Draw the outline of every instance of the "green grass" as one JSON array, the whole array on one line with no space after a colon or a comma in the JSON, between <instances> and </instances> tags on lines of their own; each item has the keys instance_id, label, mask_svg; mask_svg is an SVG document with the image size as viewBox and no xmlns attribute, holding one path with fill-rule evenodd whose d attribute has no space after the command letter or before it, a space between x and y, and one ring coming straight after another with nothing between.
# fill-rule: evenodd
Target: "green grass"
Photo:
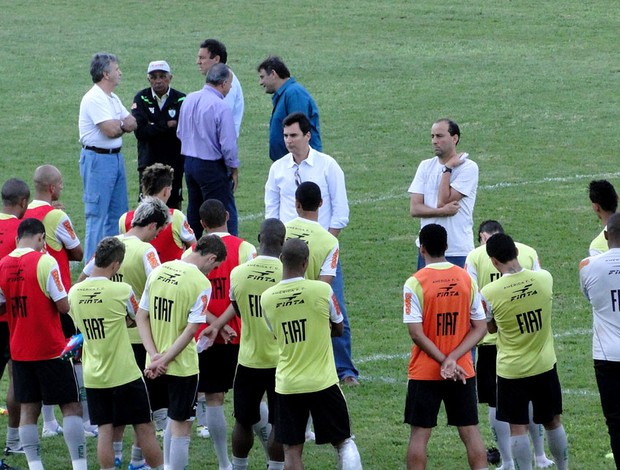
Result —
<instances>
[{"instance_id":1,"label":"green grass","mask_svg":"<svg viewBox=\"0 0 620 470\"><path fill-rule=\"evenodd\" d=\"M270 0L227 2L108 1L104 3L62 1L36 2L0 0L0 65L0 108L1 174L30 180L36 165L52 162L66 175L63 200L83 239L84 223L78 160L77 114L81 97L91 85L87 69L92 52L106 50L120 55L123 80L116 92L128 107L135 92L147 85L145 69L150 60L167 59L174 71L173 86L188 93L201 87L203 79L194 64L199 42L209 36L223 39L229 50L229 62L245 88L246 112L240 138L240 187L237 195L242 235L254 242L261 218L263 189L268 170L267 135L271 102L258 85L255 66L270 53L278 53L319 104L324 151L337 158L346 173L352 220L340 237L347 298L353 332L353 350L361 371L362 387L346 391L357 441L366 469L403 468L408 432L402 420L409 339L401 320L401 291L404 280L415 269L416 253L413 242L420 223L409 216L407 190L419 161L430 156L430 123L446 115L458 121L464 134L460 146L480 165L480 186L475 213L476 222L497 217L515 238L536 248L555 281L554 327L565 411L563 418L570 442L571 469L613 468L603 457L609 446L593 376L590 347L591 313L578 288L577 265L600 228L590 208L585 189L590 179L605 177L620 185L616 154L620 143L615 128L620 116L617 35L620 25L616 0L547 2L526 0L437 3L429 1L277 2ZM444 427L442 417L429 445L429 469L465 468L467 460L455 430ZM66 449L61 439L43 440L44 461L50 469L67 469ZM192 440L190 468L214 468L216 462L210 442ZM331 448L308 445L306 451L307 469L334 468L335 462ZM124 145L132 202L137 196L135 138L126 135ZM490 445L485 409L481 409L481 431ZM257 449L252 454L251 469L264 468ZM89 441L90 468L97 468L93 441ZM25 467L25 459L11 456L11 463Z\"/></svg>"}]
</instances>

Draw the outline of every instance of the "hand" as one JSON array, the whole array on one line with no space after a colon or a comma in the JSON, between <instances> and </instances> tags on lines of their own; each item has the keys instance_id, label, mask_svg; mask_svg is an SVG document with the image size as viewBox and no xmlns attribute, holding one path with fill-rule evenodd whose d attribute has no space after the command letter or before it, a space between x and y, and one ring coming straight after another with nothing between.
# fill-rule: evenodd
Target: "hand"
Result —
<instances>
[{"instance_id":1,"label":"hand","mask_svg":"<svg viewBox=\"0 0 620 470\"><path fill-rule=\"evenodd\" d=\"M169 128L173 128L177 127L177 121L175 120L169 120L168 122L167 120L167 125Z\"/></svg>"},{"instance_id":2,"label":"hand","mask_svg":"<svg viewBox=\"0 0 620 470\"><path fill-rule=\"evenodd\" d=\"M466 159L461 159L462 154L464 153L458 153L451 157L445 164L445 166L453 169L464 163Z\"/></svg>"},{"instance_id":3,"label":"hand","mask_svg":"<svg viewBox=\"0 0 620 470\"><path fill-rule=\"evenodd\" d=\"M456 214L459 211L460 207L459 201L451 201L444 205L441 209L444 215L447 216L452 216Z\"/></svg>"},{"instance_id":4,"label":"hand","mask_svg":"<svg viewBox=\"0 0 620 470\"><path fill-rule=\"evenodd\" d=\"M137 128L137 122L134 116L130 114L129 114L122 120L123 122L123 131L129 133L127 132L132 132L136 130Z\"/></svg>"},{"instance_id":5,"label":"hand","mask_svg":"<svg viewBox=\"0 0 620 470\"><path fill-rule=\"evenodd\" d=\"M145 368L144 373L145 376L150 379L154 379L160 376L165 374L167 371L167 363L164 362L162 354L158 354L154 355L150 364Z\"/></svg>"},{"instance_id":6,"label":"hand","mask_svg":"<svg viewBox=\"0 0 620 470\"><path fill-rule=\"evenodd\" d=\"M233 193L237 191L238 185L238 169L236 168L230 168L230 177L232 181L233 185L232 189Z\"/></svg>"},{"instance_id":7,"label":"hand","mask_svg":"<svg viewBox=\"0 0 620 470\"><path fill-rule=\"evenodd\" d=\"M455 381L459 380L466 384L466 375L465 371L461 366L457 364L455 360L447 356L441 366L440 373L441 377L447 380L451 380Z\"/></svg>"},{"instance_id":8,"label":"hand","mask_svg":"<svg viewBox=\"0 0 620 470\"><path fill-rule=\"evenodd\" d=\"M214 342L217 337L220 330L219 328L213 325L209 325L209 326L200 332L199 336L198 337L198 341L201 338L206 336L210 341Z\"/></svg>"},{"instance_id":9,"label":"hand","mask_svg":"<svg viewBox=\"0 0 620 470\"><path fill-rule=\"evenodd\" d=\"M225 325L220 331L220 335L226 343L229 343L234 338L237 336L236 332L229 325Z\"/></svg>"}]
</instances>

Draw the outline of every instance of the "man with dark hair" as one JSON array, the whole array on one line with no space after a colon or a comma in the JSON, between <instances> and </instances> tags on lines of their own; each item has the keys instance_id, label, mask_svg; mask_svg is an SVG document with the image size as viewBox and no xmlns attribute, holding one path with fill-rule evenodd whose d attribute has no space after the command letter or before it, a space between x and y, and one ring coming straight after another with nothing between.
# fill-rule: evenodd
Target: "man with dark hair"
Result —
<instances>
[{"instance_id":1,"label":"man with dark hair","mask_svg":"<svg viewBox=\"0 0 620 470\"><path fill-rule=\"evenodd\" d=\"M307 245L300 239L289 239L284 243L281 257L283 265L282 281L266 290L261 297L261 309L278 343L279 357L276 369L276 424L275 439L283 444L285 455L285 468L293 470L303 469L302 457L307 422L311 414L315 425L317 444L331 443L338 452L339 468L349 470L361 470L362 466L359 454L351 435L349 415L345 399L338 383L330 337L342 334L342 318L329 285L320 281L304 279L309 253Z\"/></svg>"},{"instance_id":2,"label":"man with dark hair","mask_svg":"<svg viewBox=\"0 0 620 470\"><path fill-rule=\"evenodd\" d=\"M478 182L478 165L470 160L468 153L455 151L460 139L460 129L454 121L444 118L438 120L433 124L431 132L432 144L435 156L420 163L408 191L411 195L410 204L410 215L421 219L421 228L432 223L442 225L448 233L448 250L445 257L448 261L461 267L465 265L465 258L474 247L473 240L473 211L476 198ZM421 254L418 258L418 270L425 265Z\"/></svg>"},{"instance_id":3,"label":"man with dark hair","mask_svg":"<svg viewBox=\"0 0 620 470\"><path fill-rule=\"evenodd\" d=\"M155 163L159 163L171 166L174 170L174 178L172 184L172 190L167 205L175 209L181 209L182 201L182 186L184 166L184 160L181 154L181 144L176 135L176 130L181 106L186 94L169 87L173 77L170 66L166 61L161 60L150 62L147 68L147 79L150 86L138 92L134 98L131 111L137 122L136 136L138 152L138 166L140 189L142 189L142 177L145 169Z\"/></svg>"},{"instance_id":4,"label":"man with dark hair","mask_svg":"<svg viewBox=\"0 0 620 470\"><path fill-rule=\"evenodd\" d=\"M205 76L213 65L218 63L227 64L227 51L225 45L220 41L216 39L207 39L201 43L196 63L199 67L202 74ZM224 102L228 105L232 112L237 138L239 136L244 110L244 95L240 83L235 74L231 70L232 78L232 83L229 92L224 98Z\"/></svg>"},{"instance_id":5,"label":"man with dark hair","mask_svg":"<svg viewBox=\"0 0 620 470\"><path fill-rule=\"evenodd\" d=\"M190 226L198 238L202 233L199 214L200 205L207 199L218 199L224 204L229 214L228 231L235 236L238 232L238 221L234 195L237 188L239 163L237 141L231 109L222 101L231 89L232 73L225 64L217 63L210 68L206 76L206 84L202 90L191 93L187 96L180 114L177 130L177 135L182 143L181 153L185 156L185 174L188 191L188 204L187 213Z\"/></svg>"},{"instance_id":6,"label":"man with dark hair","mask_svg":"<svg viewBox=\"0 0 620 470\"><path fill-rule=\"evenodd\" d=\"M136 120L122 104L118 96L112 92L120 84L121 76L118 59L115 55L103 52L93 55L90 72L94 85L82 98L79 115L79 133L82 146L80 158L80 172L84 185L83 200L85 206L86 232L84 253L86 259L90 259L94 253L98 242L105 236L116 235L118 218L128 209L128 200L124 158L121 152L123 134L135 131L137 127Z\"/></svg>"},{"instance_id":7,"label":"man with dark hair","mask_svg":"<svg viewBox=\"0 0 620 470\"><path fill-rule=\"evenodd\" d=\"M331 156L317 151L309 145L311 137L311 125L306 115L301 112L295 112L286 117L283 123L283 133L289 154L273 163L265 186L265 218L278 218L285 224L297 217L295 194L298 187L302 182L312 181L320 187L322 203L319 209L318 223L336 237L349 222L349 212L344 173L336 161ZM333 345L338 375L343 384L358 385L358 372L353 363L351 353L351 335L344 297L344 283L342 270L338 262L336 274L332 284L344 321L344 331L342 336L333 338Z\"/></svg>"},{"instance_id":8,"label":"man with dark hair","mask_svg":"<svg viewBox=\"0 0 620 470\"><path fill-rule=\"evenodd\" d=\"M187 468L189 460L189 448L192 419L194 414L198 381L198 356L194 339L199 324L216 319L206 310L211 293L211 285L206 275L226 258L226 248L219 236L207 235L199 240L191 253L182 260L169 261L156 269L149 277L136 316L139 332L148 355L145 373L148 379L156 379L150 387L150 398L153 409L168 409L168 425L164 434L164 466L173 470L181 470Z\"/></svg>"},{"instance_id":9,"label":"man with dark hair","mask_svg":"<svg viewBox=\"0 0 620 470\"><path fill-rule=\"evenodd\" d=\"M444 227L437 224L426 224L419 233L420 251L426 266L419 270L406 281L403 293L404 306L403 318L413 342L408 373L408 387L405 410L405 422L411 426L411 430L407 456L407 469L425 469L427 458L427 445L433 427L437 426L437 416L443 400L449 425L456 426L466 449L469 464L472 469L486 469L486 453L478 427L478 418L475 379L471 350L486 333L484 313L476 284L463 269L447 261L445 255L448 245L447 233Z\"/></svg>"},{"instance_id":10,"label":"man with dark hair","mask_svg":"<svg viewBox=\"0 0 620 470\"><path fill-rule=\"evenodd\" d=\"M233 337L227 342L219 335L212 346L199 354L200 376L198 386L197 421L199 426L206 426L211 437L220 468L226 468L230 465L227 443L227 427L224 409L225 394L232 388L238 359L241 324L230 303L230 273L234 268L256 257L256 249L252 244L227 232L228 214L223 204L215 199L208 199L200 206L200 216L202 226L208 234L219 236L226 247L227 257L220 265L209 272L208 278L213 288L207 308L210 313L224 321L229 332L233 332ZM199 325L197 335L207 326ZM205 429L198 428L199 435L204 435Z\"/></svg>"},{"instance_id":11,"label":"man with dark hair","mask_svg":"<svg viewBox=\"0 0 620 470\"><path fill-rule=\"evenodd\" d=\"M606 222L605 236L608 242L609 250L599 255L582 260L580 264L580 282L583 293L592 306L593 323L592 353L594 361L594 367L603 413L605 417L616 467L620 469L620 403L618 399L620 392L620 321L618 301L618 289L620 279L617 267L620 260L620 214L612 214Z\"/></svg>"},{"instance_id":12,"label":"man with dark hair","mask_svg":"<svg viewBox=\"0 0 620 470\"><path fill-rule=\"evenodd\" d=\"M162 452L157 441L151 420L151 413L146 386L142 377L142 371L132 358L133 354L126 326L127 317L134 318L137 302L130 284L112 281L123 261L126 249L124 243L116 237L106 237L99 243L95 255L92 277L74 286L69 292L68 299L72 313L84 337L83 351L84 379L92 423L98 426L98 456L101 469L115 468L114 427L132 425L150 468L163 470Z\"/></svg>"},{"instance_id":13,"label":"man with dark hair","mask_svg":"<svg viewBox=\"0 0 620 470\"><path fill-rule=\"evenodd\" d=\"M16 247L17 229L26 210L30 196L29 186L22 180L15 178L10 178L3 184L1 192L3 207L0 213L0 259L12 252ZM0 379L3 374L6 366L8 365L8 384L6 398L8 416L5 453L23 452L19 439L19 431L20 405L15 400L13 388L12 367L10 360L9 332L6 314L0 316Z\"/></svg>"},{"instance_id":14,"label":"man with dark hair","mask_svg":"<svg viewBox=\"0 0 620 470\"><path fill-rule=\"evenodd\" d=\"M311 147L318 152L322 152L318 108L310 93L291 76L289 70L279 56L270 56L257 66L260 84L268 94L272 94L273 110L270 120L269 141L269 156L273 162L285 156L289 151L282 134L283 120L292 113L299 112L305 114L311 124L310 141Z\"/></svg>"},{"instance_id":15,"label":"man with dark hair","mask_svg":"<svg viewBox=\"0 0 620 470\"><path fill-rule=\"evenodd\" d=\"M557 372L551 318L552 313L553 281L551 274L544 270L534 271L522 268L517 257L519 252L512 238L499 232L488 239L486 245L487 254L502 277L484 286L481 291L487 315L489 333L498 332L497 343L497 419L510 423L512 457L517 468L527 470L532 468L532 456L528 434L529 416L529 402L533 404L533 421L544 426L549 447L558 470L566 470L568 463L568 445L565 431L561 423L562 403L561 388Z\"/></svg>"},{"instance_id":16,"label":"man with dark hair","mask_svg":"<svg viewBox=\"0 0 620 470\"><path fill-rule=\"evenodd\" d=\"M604 227L600 233L591 243L589 249L589 256L593 256L608 251L608 243L605 234L605 227L610 216L616 212L618 204L618 195L613 185L608 180L592 180L589 185L589 197L592 204L592 208Z\"/></svg>"},{"instance_id":17,"label":"man with dark hair","mask_svg":"<svg viewBox=\"0 0 620 470\"><path fill-rule=\"evenodd\" d=\"M157 251L161 263L176 259L180 259L184 251L197 241L184 213L169 206L171 222L150 242ZM172 167L160 163L156 163L144 169L142 176L142 192L143 196L156 198L167 204L173 191L174 171ZM119 218L119 230L122 235L131 229L135 211L131 210Z\"/></svg>"},{"instance_id":18,"label":"man with dark hair","mask_svg":"<svg viewBox=\"0 0 620 470\"><path fill-rule=\"evenodd\" d=\"M59 405L63 414L64 438L71 455L72 470L87 470L86 451L77 384L71 363L58 358L66 343L59 315L68 314L69 307L58 264L51 256L42 252L45 245L45 227L38 219L28 218L20 223L17 234L17 248L0 261L0 310L7 312L10 335L10 346L13 365L15 398L21 405L19 434L30 469L42 469L37 423L42 403L48 405Z\"/></svg>"},{"instance_id":19,"label":"man with dark hair","mask_svg":"<svg viewBox=\"0 0 620 470\"><path fill-rule=\"evenodd\" d=\"M502 470L510 470L514 469L510 443L510 428L508 423L496 419L496 380L497 334L488 332L479 343L477 349L478 354L476 368L477 390L479 403L487 403L489 421L498 449L488 449L489 462L493 463L492 452L499 453L502 463ZM486 220L481 223L478 230L478 239L481 245L467 255L465 268L481 289L501 276L499 272L493 265L486 251L486 243L488 239L497 233L505 233L502 226L497 220ZM533 422L530 415L530 422L528 428L535 452L536 464L538 468L548 468L554 463L545 456L544 434L541 425ZM541 269L537 252L532 248L521 243L515 243L518 250L518 260L523 267L536 271Z\"/></svg>"}]
</instances>

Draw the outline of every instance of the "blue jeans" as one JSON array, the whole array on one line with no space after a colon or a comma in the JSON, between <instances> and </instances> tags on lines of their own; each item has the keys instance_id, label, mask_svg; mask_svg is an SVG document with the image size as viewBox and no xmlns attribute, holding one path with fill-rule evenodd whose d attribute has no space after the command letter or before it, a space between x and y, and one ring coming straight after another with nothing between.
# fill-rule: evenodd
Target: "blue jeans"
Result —
<instances>
[{"instance_id":1,"label":"blue jeans","mask_svg":"<svg viewBox=\"0 0 620 470\"><path fill-rule=\"evenodd\" d=\"M83 200L85 208L85 216L86 228L84 250L84 259L88 260L94 255L97 245L101 239L107 236L113 236L118 234L118 220L128 209L128 200L124 158L122 153L112 154L98 154L90 150L82 149L79 162L80 172L83 183Z\"/></svg>"},{"instance_id":2,"label":"blue jeans","mask_svg":"<svg viewBox=\"0 0 620 470\"><path fill-rule=\"evenodd\" d=\"M348 376L357 378L359 374L352 361L351 348L351 335L344 297L344 285L343 274L340 263L338 262L336 275L332 283L332 290L333 290L343 316L343 321L344 327L342 337L332 337L332 342L336 366L339 380L341 380Z\"/></svg>"},{"instance_id":3,"label":"blue jeans","mask_svg":"<svg viewBox=\"0 0 620 470\"><path fill-rule=\"evenodd\" d=\"M208 161L197 158L185 156L185 175L188 197L187 216L189 225L195 233L198 240L203 231L200 221L199 209L203 202L209 199L216 199L222 202L229 214L229 218L227 226L228 232L233 235L238 235L238 216L232 186L232 181L223 160L213 161Z\"/></svg>"},{"instance_id":4,"label":"blue jeans","mask_svg":"<svg viewBox=\"0 0 620 470\"><path fill-rule=\"evenodd\" d=\"M466 259L466 256L446 256L446 260L449 262L462 268L464 268ZM423 257L418 253L418 259L417 270L424 268L426 264Z\"/></svg>"}]
</instances>

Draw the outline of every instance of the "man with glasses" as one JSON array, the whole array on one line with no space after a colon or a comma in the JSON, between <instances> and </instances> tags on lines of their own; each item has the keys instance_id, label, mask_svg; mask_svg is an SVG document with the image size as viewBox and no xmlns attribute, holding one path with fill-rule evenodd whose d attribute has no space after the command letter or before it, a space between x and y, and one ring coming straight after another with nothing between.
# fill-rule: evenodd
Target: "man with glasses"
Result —
<instances>
[{"instance_id":1,"label":"man with glasses","mask_svg":"<svg viewBox=\"0 0 620 470\"><path fill-rule=\"evenodd\" d=\"M303 182L310 181L315 183L320 187L322 202L318 214L318 223L336 237L349 222L349 211L344 174L337 162L330 156L320 152L310 146L311 136L311 124L307 116L300 111L287 115L283 122L283 133L286 146L290 153L272 163L265 189L265 218L279 218L285 224L297 217L295 194L298 186ZM350 330L344 302L344 288L342 271L339 262L332 286L344 318L344 332L340 338L332 338L338 376L344 384L357 385L358 372L351 359L351 343Z\"/></svg>"},{"instance_id":2,"label":"man with glasses","mask_svg":"<svg viewBox=\"0 0 620 470\"><path fill-rule=\"evenodd\" d=\"M142 174L145 169L155 163L160 163L171 166L174 171L171 195L166 204L173 209L181 209L182 197L182 184L184 168L184 160L181 154L181 144L176 135L177 125L181 106L186 94L169 87L173 77L169 64L164 60L149 62L147 70L147 76L150 86L138 92L134 98L132 106L132 114L136 119L138 127L135 132L137 142L138 156L139 185L142 189Z\"/></svg>"},{"instance_id":3,"label":"man with glasses","mask_svg":"<svg viewBox=\"0 0 620 470\"><path fill-rule=\"evenodd\" d=\"M178 122L177 135L181 141L181 153L185 158L185 175L188 192L188 202L187 213L189 223L198 240L203 230L200 221L199 208L206 199L216 199L222 202L229 214L228 232L234 235L238 234L237 211L234 196L238 182L238 168L239 164L236 132L232 112L223 100L230 90L232 82L232 72L225 64L219 63L211 67L206 76L206 84L203 89L188 95L184 102Z\"/></svg>"}]
</instances>

